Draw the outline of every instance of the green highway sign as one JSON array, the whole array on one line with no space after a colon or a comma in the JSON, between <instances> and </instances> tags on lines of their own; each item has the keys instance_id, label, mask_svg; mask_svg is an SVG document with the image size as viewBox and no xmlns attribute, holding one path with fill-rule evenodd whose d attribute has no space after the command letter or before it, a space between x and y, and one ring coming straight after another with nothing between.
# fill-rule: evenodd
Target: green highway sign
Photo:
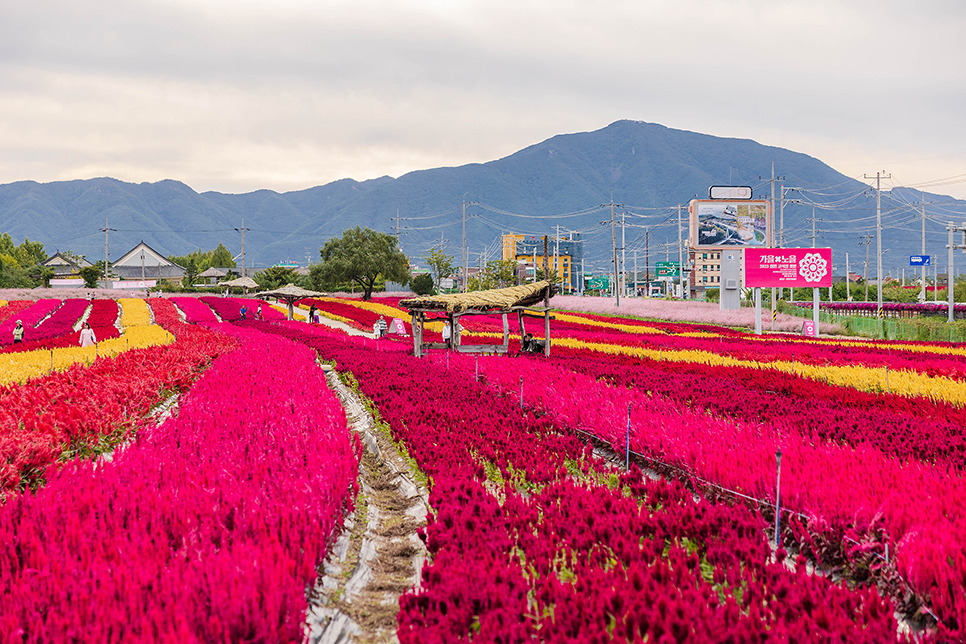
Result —
<instances>
[{"instance_id":1,"label":"green highway sign","mask_svg":"<svg viewBox=\"0 0 966 644\"><path fill-rule=\"evenodd\" d=\"M591 279L587 281L586 288L592 290L597 289L604 290L609 289L609 278L607 275L602 277L596 277Z\"/></svg>"},{"instance_id":2,"label":"green highway sign","mask_svg":"<svg viewBox=\"0 0 966 644\"><path fill-rule=\"evenodd\" d=\"M658 277L676 277L680 276L680 263L675 261L676 262L656 262L656 273Z\"/></svg>"}]
</instances>

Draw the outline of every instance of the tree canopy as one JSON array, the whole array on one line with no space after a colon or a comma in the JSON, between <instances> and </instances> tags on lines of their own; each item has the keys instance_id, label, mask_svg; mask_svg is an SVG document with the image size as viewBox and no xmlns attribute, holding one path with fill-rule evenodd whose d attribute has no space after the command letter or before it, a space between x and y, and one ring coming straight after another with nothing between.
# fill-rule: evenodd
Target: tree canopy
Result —
<instances>
[{"instance_id":1,"label":"tree canopy","mask_svg":"<svg viewBox=\"0 0 966 644\"><path fill-rule=\"evenodd\" d=\"M310 280L316 290L333 290L344 284L353 284L363 290L363 300L369 300L378 279L406 284L409 280L408 258L398 249L396 237L358 226L344 231L342 237L330 239L320 250L321 263L311 268Z\"/></svg>"},{"instance_id":2,"label":"tree canopy","mask_svg":"<svg viewBox=\"0 0 966 644\"><path fill-rule=\"evenodd\" d=\"M290 283L297 283L301 280L295 269L289 267L275 266L254 274L253 279L258 283L260 288L264 290L272 290L286 285Z\"/></svg>"},{"instance_id":3,"label":"tree canopy","mask_svg":"<svg viewBox=\"0 0 966 644\"><path fill-rule=\"evenodd\" d=\"M8 233L3 233L0 237L0 288L23 288L32 287L36 285L29 277L28 271L47 259L43 244L39 242L31 242L27 237L18 247ZM40 276L40 269L35 272Z\"/></svg>"},{"instance_id":4,"label":"tree canopy","mask_svg":"<svg viewBox=\"0 0 966 644\"><path fill-rule=\"evenodd\" d=\"M189 263L193 262L198 274L213 266L219 268L232 267L236 267L236 263L231 253L223 244L219 244L217 248L207 251L197 250L185 255L178 256L174 255L168 256L167 259L187 269Z\"/></svg>"},{"instance_id":5,"label":"tree canopy","mask_svg":"<svg viewBox=\"0 0 966 644\"><path fill-rule=\"evenodd\" d=\"M452 263L455 257L443 253L441 249L434 248L422 256L424 260L429 266L433 276L433 281L436 287L437 295L439 292L439 287L442 280L447 278L454 274L455 270Z\"/></svg>"}]
</instances>

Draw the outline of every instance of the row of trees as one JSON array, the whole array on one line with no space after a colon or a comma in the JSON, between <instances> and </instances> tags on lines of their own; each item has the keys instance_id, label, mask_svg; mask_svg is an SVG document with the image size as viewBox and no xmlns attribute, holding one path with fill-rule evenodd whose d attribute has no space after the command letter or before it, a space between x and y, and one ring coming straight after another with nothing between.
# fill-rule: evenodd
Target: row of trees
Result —
<instances>
[{"instance_id":1,"label":"row of trees","mask_svg":"<svg viewBox=\"0 0 966 644\"><path fill-rule=\"evenodd\" d=\"M0 237L0 288L32 288L37 286L42 282L48 282L54 272L39 266L48 258L42 242L33 242L26 238L20 245L16 245L8 233L2 233Z\"/></svg>"}]
</instances>

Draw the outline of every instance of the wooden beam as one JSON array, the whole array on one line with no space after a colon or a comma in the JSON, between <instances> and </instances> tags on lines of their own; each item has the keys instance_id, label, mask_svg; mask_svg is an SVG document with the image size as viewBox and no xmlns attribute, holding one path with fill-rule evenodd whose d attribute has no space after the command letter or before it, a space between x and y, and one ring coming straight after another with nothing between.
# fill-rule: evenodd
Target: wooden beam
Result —
<instances>
[{"instance_id":1,"label":"wooden beam","mask_svg":"<svg viewBox=\"0 0 966 644\"><path fill-rule=\"evenodd\" d=\"M462 345L454 349L458 352L463 353L491 353L498 354L507 352L507 347L503 345L485 344L487 345Z\"/></svg>"}]
</instances>

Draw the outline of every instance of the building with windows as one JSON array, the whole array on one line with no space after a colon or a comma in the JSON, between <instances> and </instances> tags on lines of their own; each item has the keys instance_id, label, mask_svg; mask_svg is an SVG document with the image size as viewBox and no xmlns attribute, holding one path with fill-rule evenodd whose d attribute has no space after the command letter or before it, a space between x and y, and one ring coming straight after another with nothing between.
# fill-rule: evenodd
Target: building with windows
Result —
<instances>
[{"instance_id":1,"label":"building with windows","mask_svg":"<svg viewBox=\"0 0 966 644\"><path fill-rule=\"evenodd\" d=\"M581 262L583 257L583 241L578 233L569 232L565 235L558 236L552 235L547 236L548 265L551 273L556 273L557 281L565 292L572 292L580 289L579 279ZM543 270L544 249L544 236L509 234L502 236L503 255L502 259L507 260L511 259L518 261L518 280L522 275L525 282L535 279L536 269Z\"/></svg>"},{"instance_id":2,"label":"building with windows","mask_svg":"<svg viewBox=\"0 0 966 644\"><path fill-rule=\"evenodd\" d=\"M721 284L721 249L716 249L690 250L690 257L692 269L691 276L691 287L692 291L699 294L709 289L719 289Z\"/></svg>"}]
</instances>

